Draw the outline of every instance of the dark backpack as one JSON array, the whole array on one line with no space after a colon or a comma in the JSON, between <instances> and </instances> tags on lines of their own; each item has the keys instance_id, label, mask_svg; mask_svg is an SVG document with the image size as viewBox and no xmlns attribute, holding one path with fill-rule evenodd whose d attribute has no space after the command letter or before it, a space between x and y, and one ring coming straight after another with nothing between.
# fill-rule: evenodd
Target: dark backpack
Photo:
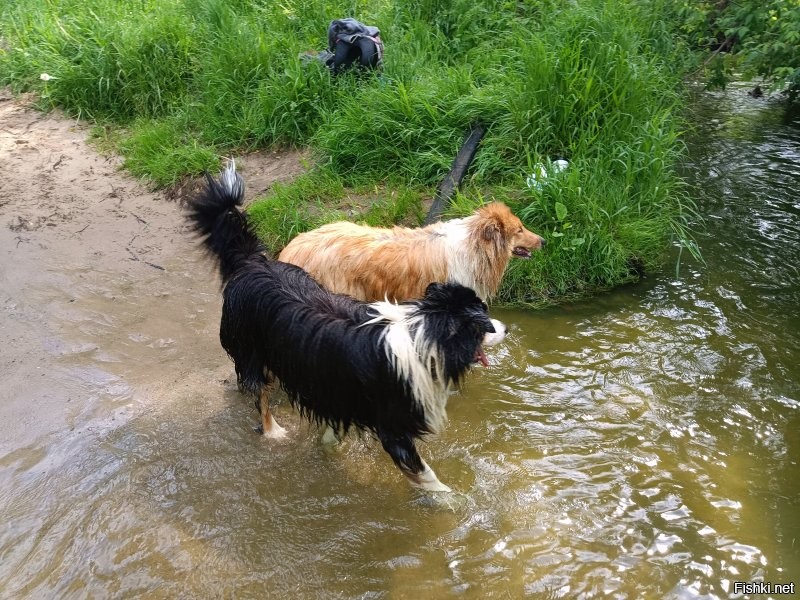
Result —
<instances>
[{"instance_id":1,"label":"dark backpack","mask_svg":"<svg viewBox=\"0 0 800 600\"><path fill-rule=\"evenodd\" d=\"M381 66L383 58L383 43L380 37L380 31L377 27L365 25L352 18L345 18L332 21L328 29L328 50L329 54L324 63L336 74L352 67L356 66L366 69L374 69Z\"/></svg>"}]
</instances>

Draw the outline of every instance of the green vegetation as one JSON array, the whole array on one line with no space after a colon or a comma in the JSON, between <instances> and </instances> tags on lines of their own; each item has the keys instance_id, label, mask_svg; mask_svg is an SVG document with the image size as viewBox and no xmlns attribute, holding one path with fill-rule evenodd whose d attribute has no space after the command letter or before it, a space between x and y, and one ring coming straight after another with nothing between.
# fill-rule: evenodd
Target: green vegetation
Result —
<instances>
[{"instance_id":1,"label":"green vegetation","mask_svg":"<svg viewBox=\"0 0 800 600\"><path fill-rule=\"evenodd\" d=\"M797 102L800 97L800 0L740 0L736 2L722 1L707 2L676 0L674 4L676 19L682 32L693 47L708 55L701 58L711 86L723 86L735 76L749 79L761 77L772 90L784 90L791 102Z\"/></svg>"},{"instance_id":2,"label":"green vegetation","mask_svg":"<svg viewBox=\"0 0 800 600\"><path fill-rule=\"evenodd\" d=\"M388 186L374 186L362 185L345 189L342 179L328 169L315 169L297 178L290 184L276 184L268 198L253 203L249 209L249 214L256 226L257 232L267 245L277 253L297 234L333 221L351 219L356 215L361 223L376 226L384 226L391 224L418 225L424 218L423 203L420 191L400 184Z\"/></svg>"},{"instance_id":3,"label":"green vegetation","mask_svg":"<svg viewBox=\"0 0 800 600\"><path fill-rule=\"evenodd\" d=\"M498 299L506 303L539 305L579 297L629 281L660 267L673 240L695 252L686 228L693 211L674 167L683 149L679 140L680 82L684 56L662 18L672 6L659 0L623 1L586 0L567 3L554 0L384 0L342 2L318 0L8 0L0 15L0 83L37 91L43 106L57 106L117 130L113 136L130 169L163 185L220 165L218 157L276 144L312 146L318 166L292 184L279 186L250 210L262 237L276 251L296 233L335 218L354 218L375 224L418 223L423 215L422 202L448 170L470 124L480 120L488 131L450 215L469 214L480 201L506 201L531 229L549 239L547 249L528 261L513 260ZM387 49L382 74L332 78L321 64L301 60L300 53L324 47L329 20L350 14L380 27ZM569 160L570 167L529 188L525 179L541 165L559 158Z\"/></svg>"}]
</instances>

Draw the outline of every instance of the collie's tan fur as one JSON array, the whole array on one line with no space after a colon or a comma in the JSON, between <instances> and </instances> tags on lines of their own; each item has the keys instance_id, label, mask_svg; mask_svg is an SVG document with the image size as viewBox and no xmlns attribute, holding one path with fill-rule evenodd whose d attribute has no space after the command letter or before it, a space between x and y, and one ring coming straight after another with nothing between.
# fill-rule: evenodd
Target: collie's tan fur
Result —
<instances>
[{"instance_id":1,"label":"collie's tan fur","mask_svg":"<svg viewBox=\"0 0 800 600\"><path fill-rule=\"evenodd\" d=\"M392 300L400 301L422 297L428 283L452 281L473 288L480 297L488 299L495 295L509 260L514 255L527 258L532 250L541 248L545 243L541 237L527 230L505 204L496 202L481 207L469 217L436 223L423 228L377 228L346 222L336 222L299 235L290 242L279 255L279 260L300 266L308 272L322 285L331 291L348 294L362 301Z\"/></svg>"}]
</instances>

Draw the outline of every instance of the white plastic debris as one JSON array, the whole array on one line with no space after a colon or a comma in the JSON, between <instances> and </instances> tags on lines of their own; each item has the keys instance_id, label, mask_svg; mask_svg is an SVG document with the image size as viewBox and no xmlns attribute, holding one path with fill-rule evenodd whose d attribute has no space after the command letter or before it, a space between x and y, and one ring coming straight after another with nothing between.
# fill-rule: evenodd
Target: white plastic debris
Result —
<instances>
[{"instance_id":1,"label":"white plastic debris","mask_svg":"<svg viewBox=\"0 0 800 600\"><path fill-rule=\"evenodd\" d=\"M553 161L547 161L547 163L536 163L533 168L533 172L526 178L526 183L529 188L541 190L548 177L564 171L569 167L569 161L562 159L558 159Z\"/></svg>"}]
</instances>

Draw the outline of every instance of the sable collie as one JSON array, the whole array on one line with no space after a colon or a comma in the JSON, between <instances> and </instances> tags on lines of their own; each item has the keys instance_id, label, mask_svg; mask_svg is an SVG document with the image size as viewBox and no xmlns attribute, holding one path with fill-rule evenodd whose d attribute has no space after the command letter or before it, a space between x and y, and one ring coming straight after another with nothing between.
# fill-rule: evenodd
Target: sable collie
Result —
<instances>
[{"instance_id":1,"label":"sable collie","mask_svg":"<svg viewBox=\"0 0 800 600\"><path fill-rule=\"evenodd\" d=\"M279 260L300 266L310 273L321 285L334 292L345 293L364 301L385 300L405 300L422 297L428 282L455 282L474 289L481 298L488 300L496 293L511 256L529 259L532 250L543 248L545 240L527 229L504 203L495 202L481 207L469 217L436 223L423 228L375 228L344 221L332 223L296 236L279 255Z\"/></svg>"},{"instance_id":2,"label":"sable collie","mask_svg":"<svg viewBox=\"0 0 800 600\"><path fill-rule=\"evenodd\" d=\"M324 290L304 269L269 258L238 206L242 204L244 184L231 162L218 181L207 175L207 187L189 202L188 220L218 264L224 288L220 336L222 346L233 360L240 388L256 397L265 436L279 437L286 434L270 414L268 400L277 379L295 408L312 422L346 432L352 427L373 433L411 484L430 491L449 491L415 450L415 439L440 430L446 418L445 408L449 390L458 386L474 362L488 364L481 345L500 342L506 333L503 323L489 318L486 304L469 288L453 283L430 283L419 300L397 304L384 301L370 304Z\"/></svg>"}]
</instances>

